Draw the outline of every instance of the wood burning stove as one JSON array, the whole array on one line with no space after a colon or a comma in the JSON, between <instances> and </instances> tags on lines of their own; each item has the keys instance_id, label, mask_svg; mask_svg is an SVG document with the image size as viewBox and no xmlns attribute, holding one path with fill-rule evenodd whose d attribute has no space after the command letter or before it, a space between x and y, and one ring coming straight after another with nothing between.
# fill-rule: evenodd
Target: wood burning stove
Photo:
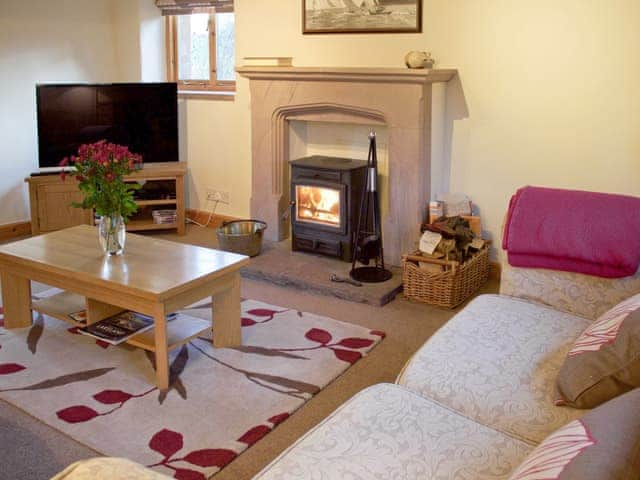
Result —
<instances>
[{"instance_id":1,"label":"wood burning stove","mask_svg":"<svg viewBox=\"0 0 640 480\"><path fill-rule=\"evenodd\" d=\"M352 261L352 237L357 223L358 209L365 182L367 162L362 160L322 156L311 156L291 161L292 249L338 257L345 261Z\"/></svg>"}]
</instances>

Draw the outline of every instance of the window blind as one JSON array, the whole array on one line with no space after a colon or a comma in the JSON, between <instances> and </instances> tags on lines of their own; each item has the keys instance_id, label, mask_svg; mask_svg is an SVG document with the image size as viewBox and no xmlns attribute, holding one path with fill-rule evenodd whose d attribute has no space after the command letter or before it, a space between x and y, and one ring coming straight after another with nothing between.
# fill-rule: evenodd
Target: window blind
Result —
<instances>
[{"instance_id":1,"label":"window blind","mask_svg":"<svg viewBox=\"0 0 640 480\"><path fill-rule=\"evenodd\" d=\"M156 5L161 11L163 16L170 15L183 15L209 11L209 9L214 8L216 12L233 12L233 0L155 0Z\"/></svg>"}]
</instances>

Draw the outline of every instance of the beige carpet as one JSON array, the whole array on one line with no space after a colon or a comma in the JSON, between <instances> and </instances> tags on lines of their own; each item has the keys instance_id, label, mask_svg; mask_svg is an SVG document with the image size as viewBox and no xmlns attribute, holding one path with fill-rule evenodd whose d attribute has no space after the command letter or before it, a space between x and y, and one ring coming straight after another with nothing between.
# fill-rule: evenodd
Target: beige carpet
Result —
<instances>
[{"instance_id":1,"label":"beige carpet","mask_svg":"<svg viewBox=\"0 0 640 480\"><path fill-rule=\"evenodd\" d=\"M406 300L400 297L382 308L315 295L251 280L242 280L242 297L264 301L322 315L386 332L387 337L373 352L344 373L303 406L277 428L231 463L225 469L215 476L215 480L236 480L249 479L304 433L318 423L348 398L369 385L381 382L393 382L402 367L416 349L455 313ZM5 428L0 430L0 442L7 443L20 436L20 448L5 450L4 468L0 472L0 478L47 478L72 460L89 457L93 452L7 404L0 402L0 417ZM174 234L160 235L168 239L212 247L216 246L214 230L189 226L187 235L181 237ZM481 293L496 293L497 283L488 283ZM29 472L31 476L23 477L24 472Z\"/></svg>"}]
</instances>

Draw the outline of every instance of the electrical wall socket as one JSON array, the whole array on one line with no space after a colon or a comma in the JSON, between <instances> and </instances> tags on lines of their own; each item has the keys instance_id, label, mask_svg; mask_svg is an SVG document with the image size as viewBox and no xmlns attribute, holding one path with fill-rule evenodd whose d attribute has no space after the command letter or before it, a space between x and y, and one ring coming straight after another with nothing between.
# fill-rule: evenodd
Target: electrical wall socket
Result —
<instances>
[{"instance_id":1,"label":"electrical wall socket","mask_svg":"<svg viewBox=\"0 0 640 480\"><path fill-rule=\"evenodd\" d=\"M229 193L212 187L207 187L207 200L214 201L225 204L230 204Z\"/></svg>"}]
</instances>

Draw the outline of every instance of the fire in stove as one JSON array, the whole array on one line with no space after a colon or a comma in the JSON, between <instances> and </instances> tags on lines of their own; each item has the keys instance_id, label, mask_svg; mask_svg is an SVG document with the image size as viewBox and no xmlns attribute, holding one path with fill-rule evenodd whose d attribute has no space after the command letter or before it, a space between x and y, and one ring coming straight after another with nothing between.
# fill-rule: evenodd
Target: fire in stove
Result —
<instances>
[{"instance_id":1,"label":"fire in stove","mask_svg":"<svg viewBox=\"0 0 640 480\"><path fill-rule=\"evenodd\" d=\"M307 221L336 227L340 227L340 192L334 189L323 187L304 185L296 185L296 219L299 221Z\"/></svg>"}]
</instances>

